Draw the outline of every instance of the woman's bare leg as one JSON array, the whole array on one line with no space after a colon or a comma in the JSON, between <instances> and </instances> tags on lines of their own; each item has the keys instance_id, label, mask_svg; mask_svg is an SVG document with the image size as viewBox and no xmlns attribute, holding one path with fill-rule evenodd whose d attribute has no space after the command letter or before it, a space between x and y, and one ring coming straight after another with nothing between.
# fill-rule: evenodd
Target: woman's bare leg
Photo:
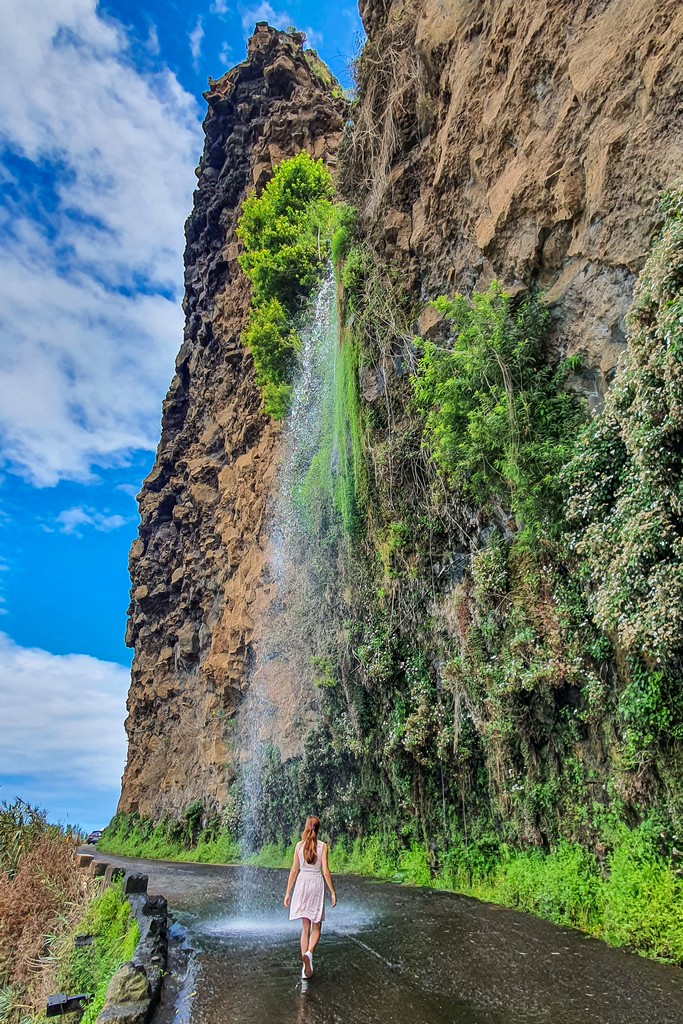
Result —
<instances>
[{"instance_id":1,"label":"woman's bare leg","mask_svg":"<svg viewBox=\"0 0 683 1024\"><path fill-rule=\"evenodd\" d=\"M301 934L301 951L302 957L309 948L309 939L311 927L311 920L302 917L301 922L302 929Z\"/></svg>"},{"instance_id":2,"label":"woman's bare leg","mask_svg":"<svg viewBox=\"0 0 683 1024\"><path fill-rule=\"evenodd\" d=\"M307 949L312 953L315 949L318 943L321 934L322 922L313 923L310 933L309 943Z\"/></svg>"}]
</instances>

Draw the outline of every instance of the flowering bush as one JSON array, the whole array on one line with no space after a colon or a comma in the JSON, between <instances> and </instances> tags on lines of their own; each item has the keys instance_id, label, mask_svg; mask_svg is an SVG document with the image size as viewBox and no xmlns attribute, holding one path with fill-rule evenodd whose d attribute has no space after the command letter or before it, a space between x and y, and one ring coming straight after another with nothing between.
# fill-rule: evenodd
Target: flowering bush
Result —
<instances>
[{"instance_id":1,"label":"flowering bush","mask_svg":"<svg viewBox=\"0 0 683 1024\"><path fill-rule=\"evenodd\" d=\"M683 738L683 699L676 684L683 662L683 315L683 189L678 189L663 199L664 226L641 275L627 320L629 331L628 364L606 399L605 410L588 425L579 441L575 455L564 472L569 489L568 513L575 550L585 558L592 606L598 624L615 635L634 660L641 667L635 673L639 681L627 688L629 721L638 723L638 708L643 710L644 739L652 741L657 733ZM643 682L643 664L649 671L649 681Z\"/></svg>"}]
</instances>

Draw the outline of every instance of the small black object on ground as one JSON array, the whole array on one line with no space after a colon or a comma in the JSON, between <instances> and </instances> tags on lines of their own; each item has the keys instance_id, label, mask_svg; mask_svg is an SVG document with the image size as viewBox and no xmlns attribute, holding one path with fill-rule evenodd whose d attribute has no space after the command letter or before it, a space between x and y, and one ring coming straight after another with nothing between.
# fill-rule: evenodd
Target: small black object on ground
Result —
<instances>
[{"instance_id":1,"label":"small black object on ground","mask_svg":"<svg viewBox=\"0 0 683 1024\"><path fill-rule=\"evenodd\" d=\"M49 1017L82 1011L84 1007L92 998L92 994L84 993L70 996L63 993L58 993L48 997L46 1008L46 1016Z\"/></svg>"}]
</instances>

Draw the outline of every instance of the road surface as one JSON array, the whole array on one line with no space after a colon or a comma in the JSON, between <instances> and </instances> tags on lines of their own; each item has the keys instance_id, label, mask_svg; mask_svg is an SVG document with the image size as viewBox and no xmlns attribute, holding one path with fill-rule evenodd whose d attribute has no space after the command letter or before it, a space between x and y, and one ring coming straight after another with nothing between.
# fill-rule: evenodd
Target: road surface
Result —
<instances>
[{"instance_id":1,"label":"road surface","mask_svg":"<svg viewBox=\"0 0 683 1024\"><path fill-rule=\"evenodd\" d=\"M341 876L335 878L339 904L333 911L329 906L311 982L301 984L297 923L290 923L281 904L288 872L244 867L221 867L123 859L100 854L96 856L150 874L149 892L165 894L175 919L169 975L156 1024L387 1024L683 1024L683 970L651 961L532 917L453 894Z\"/></svg>"}]
</instances>

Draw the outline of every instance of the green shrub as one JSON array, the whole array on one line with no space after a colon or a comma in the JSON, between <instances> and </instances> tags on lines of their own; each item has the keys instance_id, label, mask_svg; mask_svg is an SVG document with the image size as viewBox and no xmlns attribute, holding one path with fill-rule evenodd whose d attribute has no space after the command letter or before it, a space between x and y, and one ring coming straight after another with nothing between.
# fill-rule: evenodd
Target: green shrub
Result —
<instances>
[{"instance_id":1,"label":"green shrub","mask_svg":"<svg viewBox=\"0 0 683 1024\"><path fill-rule=\"evenodd\" d=\"M586 558L592 586L592 605L602 627L616 630L623 648L677 669L679 676L683 651L683 539L681 533L683 478L683 391L679 383L683 367L683 189L678 189L664 199L665 224L639 279L627 321L629 337L628 364L606 397L604 412L587 425L565 474L569 489L569 517L575 532L575 549Z\"/></svg>"},{"instance_id":2,"label":"green shrub","mask_svg":"<svg viewBox=\"0 0 683 1024\"><path fill-rule=\"evenodd\" d=\"M238 261L252 284L254 305L276 298L291 313L298 308L299 300L306 297L320 280L333 216L333 189L330 172L322 163L304 152L280 164L260 196L252 196L244 202L236 234L245 248Z\"/></svg>"},{"instance_id":3,"label":"green shrub","mask_svg":"<svg viewBox=\"0 0 683 1024\"><path fill-rule=\"evenodd\" d=\"M490 512L500 506L513 512L518 524L530 536L557 536L561 530L563 498L557 473L571 454L576 428L584 417L575 397L562 388L571 364L564 363L557 371L547 365L544 346L549 314L536 295L531 297L514 311L507 295L494 283L486 294L474 293L470 300L458 294L453 300L441 297L433 304L452 325L454 339L450 348L420 340L418 370L412 379L415 403L424 420L424 438L434 460L452 485L478 507Z\"/></svg>"},{"instance_id":4,"label":"green shrub","mask_svg":"<svg viewBox=\"0 0 683 1024\"><path fill-rule=\"evenodd\" d=\"M319 284L329 252L329 241L337 222L331 175L323 163L304 152L280 164L259 196L253 195L244 202L236 234L244 246L238 262L252 284L252 310L241 339L253 356L257 384L261 387L264 412L276 419L284 418L291 400L291 380L300 346L294 320L313 289Z\"/></svg>"}]
</instances>

